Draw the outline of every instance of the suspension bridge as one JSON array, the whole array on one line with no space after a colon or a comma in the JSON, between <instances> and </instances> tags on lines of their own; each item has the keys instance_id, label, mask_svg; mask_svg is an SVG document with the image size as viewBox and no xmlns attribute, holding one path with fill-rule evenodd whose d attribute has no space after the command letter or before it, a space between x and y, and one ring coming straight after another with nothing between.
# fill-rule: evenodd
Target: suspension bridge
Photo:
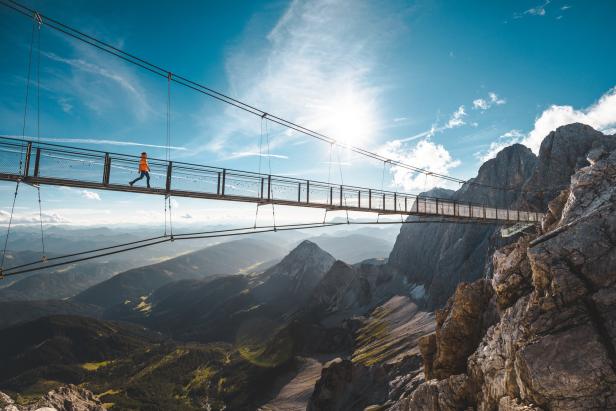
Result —
<instances>
[{"instance_id":1,"label":"suspension bridge","mask_svg":"<svg viewBox=\"0 0 616 411\"><path fill-rule=\"evenodd\" d=\"M541 214L534 211L495 207L491 205L404 193L380 189L289 177L268 173L246 171L175 161L171 157L171 85L176 84L261 118L261 143L263 139L263 122L270 122L329 144L330 152L334 146L383 163L383 173L386 164L448 182L478 186L490 190L521 191L519 187L492 186L465 180L423 169L363 148L340 142L320 132L272 114L168 70L75 29L12 0L0 0L0 4L32 19L28 67L26 79L26 94L21 138L0 136L0 181L16 182L16 187L0 265L0 277L68 264L154 245L170 241L333 226L341 223L327 222L275 225L275 206L319 208L329 211L345 211L347 215L346 225L356 223L349 220L348 212L375 213L379 215L401 215L400 223L446 222L453 223L514 225L505 236L540 222ZM40 142L40 98L41 28L46 27L167 80L166 159L149 158L150 187L128 184L135 177L140 159L136 156ZM161 236L49 258L45 257L45 244L39 187L47 185L163 196L165 200L165 232ZM178 234L174 235L171 220L171 197L254 203L258 206L272 205L273 226L258 226L249 227ZM42 252L42 259L5 269L4 265L14 208L19 188L22 183L34 186L38 190ZM32 72L36 75L36 139L27 140L25 136ZM404 220L402 216L421 216L419 220ZM169 218L169 234L167 230L167 214ZM32 71L33 59L36 65Z\"/></svg>"},{"instance_id":2,"label":"suspension bridge","mask_svg":"<svg viewBox=\"0 0 616 411\"><path fill-rule=\"evenodd\" d=\"M20 181L34 185L49 185L179 197L183 197L299 207L324 208L334 211L346 211L425 216L439 216L458 219L476 219L498 221L505 223L528 222L537 223L541 217L539 213L515 209L491 207L486 205L404 193L267 174L157 159L149 159L151 188L128 184L134 178L140 158L128 155L1 137L0 142L0 180L16 182Z\"/></svg>"}]
</instances>

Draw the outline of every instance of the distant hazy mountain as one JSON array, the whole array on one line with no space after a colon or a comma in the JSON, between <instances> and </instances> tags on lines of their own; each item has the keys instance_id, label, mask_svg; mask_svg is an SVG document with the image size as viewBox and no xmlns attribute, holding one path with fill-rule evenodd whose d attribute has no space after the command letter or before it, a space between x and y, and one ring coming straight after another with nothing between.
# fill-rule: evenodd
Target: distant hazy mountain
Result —
<instances>
[{"instance_id":1,"label":"distant hazy mountain","mask_svg":"<svg viewBox=\"0 0 616 411\"><path fill-rule=\"evenodd\" d=\"M37 301L12 301L0 302L0 329L8 327L13 325L30 321L43 317L54 315L78 315L96 318L102 316L102 309L96 306L85 304L64 300L41 300Z\"/></svg>"},{"instance_id":2,"label":"distant hazy mountain","mask_svg":"<svg viewBox=\"0 0 616 411\"><path fill-rule=\"evenodd\" d=\"M72 296L90 287L108 279L118 272L123 264L119 262L90 262L77 265L72 265L56 269L50 272L47 270L40 273L35 273L17 281L7 287L0 289L0 301L15 300L65 299Z\"/></svg>"},{"instance_id":3,"label":"distant hazy mountain","mask_svg":"<svg viewBox=\"0 0 616 411\"><path fill-rule=\"evenodd\" d=\"M387 258L393 247L395 237L393 236L388 240L371 235L361 234L350 233L342 235L329 235L327 234L315 237L311 237L310 240L339 260L352 264L371 258Z\"/></svg>"},{"instance_id":4,"label":"distant hazy mountain","mask_svg":"<svg viewBox=\"0 0 616 411\"><path fill-rule=\"evenodd\" d=\"M280 258L284 255L284 250L269 243L260 242L254 239L244 239L219 244L156 264L129 270L86 290L75 297L75 301L98 305L106 308L127 302L138 302L141 297L145 298L158 288L173 281L185 279L198 279L208 276L226 274L235 274L261 264L266 264L272 260Z\"/></svg>"}]
</instances>

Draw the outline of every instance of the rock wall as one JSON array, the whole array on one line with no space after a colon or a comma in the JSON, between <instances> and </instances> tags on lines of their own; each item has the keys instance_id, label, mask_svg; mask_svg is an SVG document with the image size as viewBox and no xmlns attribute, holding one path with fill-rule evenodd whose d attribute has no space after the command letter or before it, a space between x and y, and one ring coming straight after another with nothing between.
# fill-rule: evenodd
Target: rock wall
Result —
<instances>
[{"instance_id":1,"label":"rock wall","mask_svg":"<svg viewBox=\"0 0 616 411\"><path fill-rule=\"evenodd\" d=\"M535 156L528 148L518 144L503 149L497 156L482 165L476 178L470 181L481 185L465 184L456 192L439 192L438 195L461 201L469 201L494 205L498 207L527 207L544 213L549 202L569 185L571 176L579 169L589 165L587 154L595 149L609 151L616 148L616 139L612 136L607 136L586 125L577 123L560 127L546 137L541 146L539 156ZM500 238L498 227L477 225L432 223L428 224L409 224L402 227L387 264L391 270L404 276L411 285L422 286L426 291L425 300L427 308L433 309L442 307L460 282L471 282L493 272L491 257L495 250L510 243ZM509 190L494 190L485 186L509 187Z\"/></svg>"},{"instance_id":2,"label":"rock wall","mask_svg":"<svg viewBox=\"0 0 616 411\"><path fill-rule=\"evenodd\" d=\"M548 231L533 239L523 238L494 254L495 271L490 285L495 295L491 298L466 297L472 290L484 290L488 285L482 280L470 285L461 285L438 318L436 335L427 338L421 346L427 372L433 379L424 383L389 409L396 410L455 410L459 409L498 410L616 410L616 152L594 146L587 160L590 165L579 170L571 179L571 186L551 202L543 224ZM494 312L498 315L496 323L485 330L487 323L477 315ZM484 333L470 355L466 355L475 340L473 332Z\"/></svg>"}]
</instances>

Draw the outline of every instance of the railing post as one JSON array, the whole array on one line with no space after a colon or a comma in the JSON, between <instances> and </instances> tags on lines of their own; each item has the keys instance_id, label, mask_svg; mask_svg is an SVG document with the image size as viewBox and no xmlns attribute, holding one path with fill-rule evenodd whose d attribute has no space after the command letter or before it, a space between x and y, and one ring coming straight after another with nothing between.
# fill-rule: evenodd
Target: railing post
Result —
<instances>
[{"instance_id":1,"label":"railing post","mask_svg":"<svg viewBox=\"0 0 616 411\"><path fill-rule=\"evenodd\" d=\"M23 175L24 177L28 177L29 173L29 169L31 154L32 146L32 142L28 142L26 149L24 166L23 171Z\"/></svg>"},{"instance_id":2,"label":"railing post","mask_svg":"<svg viewBox=\"0 0 616 411\"><path fill-rule=\"evenodd\" d=\"M306 183L306 192L307 190L306 197L306 203L309 203L309 188L310 190L309 180L307 180Z\"/></svg>"},{"instance_id":3,"label":"railing post","mask_svg":"<svg viewBox=\"0 0 616 411\"><path fill-rule=\"evenodd\" d=\"M459 210L459 206L457 206L457 201L455 201L453 202L454 212L454 216L458 216Z\"/></svg>"},{"instance_id":4,"label":"railing post","mask_svg":"<svg viewBox=\"0 0 616 411\"><path fill-rule=\"evenodd\" d=\"M103 185L108 186L110 179L110 165L111 159L109 153L105 153L104 161L103 180Z\"/></svg>"},{"instance_id":5,"label":"railing post","mask_svg":"<svg viewBox=\"0 0 616 411\"><path fill-rule=\"evenodd\" d=\"M301 201L301 183L302 182L298 183L298 198L297 202L300 203Z\"/></svg>"},{"instance_id":6,"label":"railing post","mask_svg":"<svg viewBox=\"0 0 616 411\"><path fill-rule=\"evenodd\" d=\"M372 196L371 189L369 189L368 192L368 197L369 195L368 202L368 208L371 209L372 209Z\"/></svg>"},{"instance_id":7,"label":"railing post","mask_svg":"<svg viewBox=\"0 0 616 411\"><path fill-rule=\"evenodd\" d=\"M222 176L221 186L221 190L220 191L222 196L226 195L225 194L225 187L226 173L226 169L223 169Z\"/></svg>"},{"instance_id":8,"label":"railing post","mask_svg":"<svg viewBox=\"0 0 616 411\"><path fill-rule=\"evenodd\" d=\"M361 190L358 190L358 208L361 208Z\"/></svg>"},{"instance_id":9,"label":"railing post","mask_svg":"<svg viewBox=\"0 0 616 411\"><path fill-rule=\"evenodd\" d=\"M270 200L272 196L271 180L271 175L268 175L268 192L267 199Z\"/></svg>"},{"instance_id":10,"label":"railing post","mask_svg":"<svg viewBox=\"0 0 616 411\"><path fill-rule=\"evenodd\" d=\"M409 197L405 196L404 201L404 209L405 213L408 212L407 204L408 202L408 198Z\"/></svg>"},{"instance_id":11,"label":"railing post","mask_svg":"<svg viewBox=\"0 0 616 411\"><path fill-rule=\"evenodd\" d=\"M473 216L472 205L473 204L469 202L468 206L469 208L469 217L472 218Z\"/></svg>"},{"instance_id":12,"label":"railing post","mask_svg":"<svg viewBox=\"0 0 616 411\"><path fill-rule=\"evenodd\" d=\"M438 198L435 199L436 209L436 213L438 216L439 212L439 203Z\"/></svg>"},{"instance_id":13,"label":"railing post","mask_svg":"<svg viewBox=\"0 0 616 411\"><path fill-rule=\"evenodd\" d=\"M343 187L344 186L340 185L340 194L339 199L340 205L342 208L343 204Z\"/></svg>"},{"instance_id":14,"label":"railing post","mask_svg":"<svg viewBox=\"0 0 616 411\"><path fill-rule=\"evenodd\" d=\"M166 181L166 192L169 193L171 188L172 168L172 161L169 161L168 163Z\"/></svg>"},{"instance_id":15,"label":"railing post","mask_svg":"<svg viewBox=\"0 0 616 411\"><path fill-rule=\"evenodd\" d=\"M386 197L385 193L383 193L382 198L382 208L384 212L386 209Z\"/></svg>"},{"instance_id":16,"label":"railing post","mask_svg":"<svg viewBox=\"0 0 616 411\"><path fill-rule=\"evenodd\" d=\"M483 215L483 219L486 219L486 209L484 204L482 207Z\"/></svg>"},{"instance_id":17,"label":"railing post","mask_svg":"<svg viewBox=\"0 0 616 411\"><path fill-rule=\"evenodd\" d=\"M418 196L415 197L416 213L419 214L419 203L420 197Z\"/></svg>"},{"instance_id":18,"label":"railing post","mask_svg":"<svg viewBox=\"0 0 616 411\"><path fill-rule=\"evenodd\" d=\"M517 211L517 221L520 221L520 211L519 209L515 210Z\"/></svg>"},{"instance_id":19,"label":"railing post","mask_svg":"<svg viewBox=\"0 0 616 411\"><path fill-rule=\"evenodd\" d=\"M398 211L397 210L397 195L398 194L394 193L394 212Z\"/></svg>"},{"instance_id":20,"label":"railing post","mask_svg":"<svg viewBox=\"0 0 616 411\"><path fill-rule=\"evenodd\" d=\"M260 199L262 200L264 197L264 178L262 177L261 176L260 181Z\"/></svg>"},{"instance_id":21,"label":"railing post","mask_svg":"<svg viewBox=\"0 0 616 411\"><path fill-rule=\"evenodd\" d=\"M220 195L220 188L221 176L221 172L217 172L217 188L216 195Z\"/></svg>"},{"instance_id":22,"label":"railing post","mask_svg":"<svg viewBox=\"0 0 616 411\"><path fill-rule=\"evenodd\" d=\"M37 148L36 153L35 164L34 171L34 175L32 175L36 178L38 178L39 174L39 169L41 152L40 148Z\"/></svg>"}]
</instances>

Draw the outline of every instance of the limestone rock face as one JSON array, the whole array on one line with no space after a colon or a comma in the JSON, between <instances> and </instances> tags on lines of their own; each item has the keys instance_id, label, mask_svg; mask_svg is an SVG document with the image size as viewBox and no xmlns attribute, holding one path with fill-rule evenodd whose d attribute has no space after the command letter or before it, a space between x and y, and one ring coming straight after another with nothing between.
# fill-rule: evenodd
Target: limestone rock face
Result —
<instances>
[{"instance_id":1,"label":"limestone rock face","mask_svg":"<svg viewBox=\"0 0 616 411\"><path fill-rule=\"evenodd\" d=\"M571 179L570 188L556 192L543 225L548 231L533 239L523 238L494 254L494 276L490 284L482 280L469 285L461 285L442 311L437 316L437 331L434 337L426 338L420 345L430 380L422 384L392 408L398 410L457 410L469 407L479 410L616 410L616 153L602 148L594 151L587 166L579 169ZM477 297L469 290L482 290L488 286L493 287L499 319L490 327L470 326L477 313L492 312L495 300ZM478 345L470 352L464 342L476 331L480 333Z\"/></svg>"},{"instance_id":2,"label":"limestone rock face","mask_svg":"<svg viewBox=\"0 0 616 411\"><path fill-rule=\"evenodd\" d=\"M424 341L421 346L426 354L425 369L426 379L443 379L449 376L466 372L466 359L477 347L487 328L497 321L495 310L488 308L494 294L489 282L482 280L470 284L463 283L457 289L453 297L443 309L436 312L436 330L435 337L424 337ZM428 358L432 359L431 363Z\"/></svg>"},{"instance_id":3,"label":"limestone rock face","mask_svg":"<svg viewBox=\"0 0 616 411\"><path fill-rule=\"evenodd\" d=\"M388 390L386 374L382 366L368 367L352 363L351 361L338 358L329 362L323 369L321 377L315 385L315 389L310 399L307 407L307 411L339 411L346 410L350 411L361 410L373 404L379 404L386 399Z\"/></svg>"},{"instance_id":4,"label":"limestone rock face","mask_svg":"<svg viewBox=\"0 0 616 411\"><path fill-rule=\"evenodd\" d=\"M105 409L100 402L91 391L69 384L71 385L63 386L49 392L34 404L25 406L17 406L13 400L6 394L0 392L0 410L5 411L104 411Z\"/></svg>"},{"instance_id":5,"label":"limestone rock face","mask_svg":"<svg viewBox=\"0 0 616 411\"><path fill-rule=\"evenodd\" d=\"M538 158L527 148L518 144L505 148L496 157L483 164L471 184L465 184L456 192L431 191L426 194L462 201L490 204L499 207L522 207L541 212L548 210L548 203L557 197L561 191L569 187L571 176L579 169L597 161L601 155L616 148L616 138L605 135L588 126L576 123L560 127L546 137L543 141ZM430 309L442 307L460 282L472 282L492 272L492 253L508 243L498 235L498 226L428 223L424 224L408 224L402 227L389 258L388 267L405 276L410 284L423 287L427 294L422 298ZM547 226L560 220L560 215L548 215ZM490 186L508 187L512 190L493 190ZM519 277L515 276L509 280L518 281ZM567 200L567 193L559 201ZM555 203L551 211L560 207ZM411 221L419 217L410 217Z\"/></svg>"},{"instance_id":6,"label":"limestone rock face","mask_svg":"<svg viewBox=\"0 0 616 411\"><path fill-rule=\"evenodd\" d=\"M498 234L498 228L491 225L479 225L428 223L424 224L407 224L402 227L390 256L388 266L407 277L409 283L420 285L427 291L425 298L427 307L431 309L442 307L455 290L458 282L471 282L482 277L490 263L488 256L493 252ZM501 150L496 158L489 160L481 166L476 177L455 192L444 192L433 190L425 194L460 201L494 205L498 207L509 207L519 199L519 191L493 190L490 186L520 187L532 173L538 158L527 148L518 144ZM420 217L410 216L408 220L416 220Z\"/></svg>"}]
</instances>

